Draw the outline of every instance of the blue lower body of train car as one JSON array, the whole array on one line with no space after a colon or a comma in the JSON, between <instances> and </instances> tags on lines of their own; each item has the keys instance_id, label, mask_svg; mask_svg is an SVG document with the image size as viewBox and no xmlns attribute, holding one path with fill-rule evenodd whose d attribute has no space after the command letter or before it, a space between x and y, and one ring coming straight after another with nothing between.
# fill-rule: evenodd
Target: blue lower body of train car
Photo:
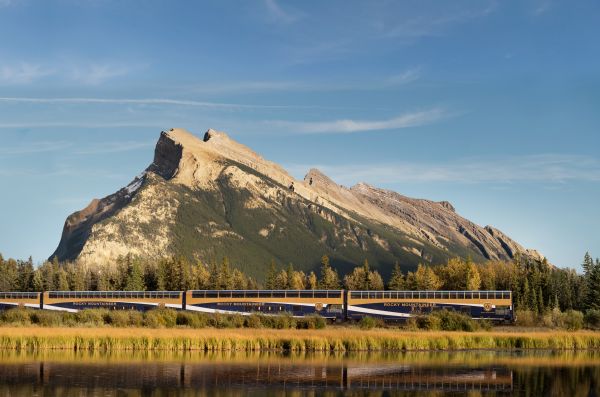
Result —
<instances>
[{"instance_id":1,"label":"blue lower body of train car","mask_svg":"<svg viewBox=\"0 0 600 397\"><path fill-rule=\"evenodd\" d=\"M468 305L454 304L433 304L429 303L415 304L403 304L395 302L377 302L379 303L357 304L348 304L347 309L347 320L359 320L367 316L379 318L388 321L404 321L412 317L427 315L435 311L446 310L460 312L474 319L480 319L496 321L513 322L513 313L511 308L504 308L496 310L496 307L485 308L481 305L472 304Z\"/></svg>"},{"instance_id":2,"label":"blue lower body of train car","mask_svg":"<svg viewBox=\"0 0 600 397\"><path fill-rule=\"evenodd\" d=\"M317 314L325 318L342 321L344 317L343 305L330 305L324 304L318 307L312 304L284 303L258 302L210 302L204 303L186 304L186 310L199 312L210 313L237 314L245 315L256 314L274 315L281 314L288 314L297 317L303 317Z\"/></svg>"},{"instance_id":3,"label":"blue lower body of train car","mask_svg":"<svg viewBox=\"0 0 600 397\"><path fill-rule=\"evenodd\" d=\"M44 303L43 308L45 310L51 310L73 312L77 312L81 310L92 309L125 310L133 310L143 312L155 309L161 306L157 303L128 302L124 301L98 302L88 301L90 302L83 301L81 302L64 302L48 304ZM182 308L180 304L167 304L163 307L179 310Z\"/></svg>"}]
</instances>

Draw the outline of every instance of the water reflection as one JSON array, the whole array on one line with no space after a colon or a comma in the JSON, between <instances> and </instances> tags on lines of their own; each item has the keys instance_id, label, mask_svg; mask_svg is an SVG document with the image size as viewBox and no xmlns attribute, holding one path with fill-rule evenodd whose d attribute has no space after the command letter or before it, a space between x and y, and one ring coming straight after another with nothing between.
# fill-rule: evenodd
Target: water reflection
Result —
<instances>
[{"instance_id":1,"label":"water reflection","mask_svg":"<svg viewBox=\"0 0 600 397\"><path fill-rule=\"evenodd\" d=\"M542 395L555 396L600 396L600 352L507 352L479 351L448 353L341 354L213 353L151 353L135 354L124 352L111 354L74 352L46 352L36 353L0 351L0 396L197 396L220 395L253 396L403 396L407 395L444 396L466 395L473 396Z\"/></svg>"}]
</instances>

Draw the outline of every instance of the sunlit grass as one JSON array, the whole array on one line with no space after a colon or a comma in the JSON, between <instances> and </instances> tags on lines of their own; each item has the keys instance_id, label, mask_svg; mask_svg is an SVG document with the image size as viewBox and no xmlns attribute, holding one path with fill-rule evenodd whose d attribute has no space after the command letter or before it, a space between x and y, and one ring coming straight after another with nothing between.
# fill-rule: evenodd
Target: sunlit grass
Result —
<instances>
[{"instance_id":1,"label":"sunlit grass","mask_svg":"<svg viewBox=\"0 0 600 397\"><path fill-rule=\"evenodd\" d=\"M137 328L76 328L8 327L0 329L0 348L18 350L65 349L79 351L116 351L123 350L146 351L295 351L341 352L352 351L396 351L490 349L600 349L600 333L591 331L569 332L558 331L538 332L460 332L424 331L416 332L388 329L363 330L351 328L333 328L321 330L230 329L159 329Z\"/></svg>"}]
</instances>

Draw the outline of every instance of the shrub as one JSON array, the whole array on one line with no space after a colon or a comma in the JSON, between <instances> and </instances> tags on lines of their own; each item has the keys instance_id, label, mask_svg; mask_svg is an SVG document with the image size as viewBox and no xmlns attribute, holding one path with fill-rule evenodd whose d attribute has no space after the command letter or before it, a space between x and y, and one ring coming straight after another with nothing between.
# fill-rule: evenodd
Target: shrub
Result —
<instances>
[{"instance_id":1,"label":"shrub","mask_svg":"<svg viewBox=\"0 0 600 397\"><path fill-rule=\"evenodd\" d=\"M383 322L381 319L375 318L368 316L366 316L360 319L359 325L361 329L370 329L383 326Z\"/></svg>"},{"instance_id":2,"label":"shrub","mask_svg":"<svg viewBox=\"0 0 600 397\"><path fill-rule=\"evenodd\" d=\"M58 312L42 310L37 310L32 313L31 318L31 322L38 325L46 327L58 326L62 325L62 313Z\"/></svg>"},{"instance_id":3,"label":"shrub","mask_svg":"<svg viewBox=\"0 0 600 397\"><path fill-rule=\"evenodd\" d=\"M184 311L177 312L176 324L182 326L186 326L192 328L198 329L200 328L204 328L208 326L209 320L207 316L203 313L199 313Z\"/></svg>"},{"instance_id":4,"label":"shrub","mask_svg":"<svg viewBox=\"0 0 600 397\"><path fill-rule=\"evenodd\" d=\"M567 330L574 331L579 330L583 328L584 322L584 317L582 312L573 310L569 310L563 314L563 320L564 326Z\"/></svg>"},{"instance_id":5,"label":"shrub","mask_svg":"<svg viewBox=\"0 0 600 397\"><path fill-rule=\"evenodd\" d=\"M16 308L12 309L5 310L1 313L0 320L4 323L14 325L27 325L31 324L30 314L31 316L30 310L23 308Z\"/></svg>"},{"instance_id":6,"label":"shrub","mask_svg":"<svg viewBox=\"0 0 600 397\"><path fill-rule=\"evenodd\" d=\"M594 329L600 329L600 310L588 310L586 314L585 313L584 322L586 326L586 327Z\"/></svg>"},{"instance_id":7,"label":"shrub","mask_svg":"<svg viewBox=\"0 0 600 397\"><path fill-rule=\"evenodd\" d=\"M326 320L322 317L318 315L310 315L297 320L297 329L324 329L326 326Z\"/></svg>"},{"instance_id":8,"label":"shrub","mask_svg":"<svg viewBox=\"0 0 600 397\"><path fill-rule=\"evenodd\" d=\"M87 309L76 313L75 317L78 323L83 325L100 326L105 325L105 316L107 315L107 311L102 309Z\"/></svg>"},{"instance_id":9,"label":"shrub","mask_svg":"<svg viewBox=\"0 0 600 397\"><path fill-rule=\"evenodd\" d=\"M246 316L244 324L246 328L262 328L263 326L262 320L260 315L253 313L252 315Z\"/></svg>"},{"instance_id":10,"label":"shrub","mask_svg":"<svg viewBox=\"0 0 600 397\"><path fill-rule=\"evenodd\" d=\"M169 309L158 308L145 312L143 319L143 324L148 327L153 328L164 328L162 327L171 328L177 325L177 312L173 310Z\"/></svg>"},{"instance_id":11,"label":"shrub","mask_svg":"<svg viewBox=\"0 0 600 397\"><path fill-rule=\"evenodd\" d=\"M454 311L442 310L430 313L426 321L442 330L449 331L464 331L471 332L480 328L479 324L469 316L465 314ZM428 318L437 318L437 320L433 319Z\"/></svg>"},{"instance_id":12,"label":"shrub","mask_svg":"<svg viewBox=\"0 0 600 397\"><path fill-rule=\"evenodd\" d=\"M539 325L538 318L536 314L529 310L517 310L515 314L516 314L516 325L526 327L531 327Z\"/></svg>"},{"instance_id":13,"label":"shrub","mask_svg":"<svg viewBox=\"0 0 600 397\"><path fill-rule=\"evenodd\" d=\"M129 311L119 310L112 310L107 313L106 317L107 323L115 327L126 327L130 325L130 315Z\"/></svg>"},{"instance_id":14,"label":"shrub","mask_svg":"<svg viewBox=\"0 0 600 397\"><path fill-rule=\"evenodd\" d=\"M441 330L442 328L442 321L440 317L441 316L432 315L428 315L425 319L423 323L423 328L424 328L428 330Z\"/></svg>"}]
</instances>

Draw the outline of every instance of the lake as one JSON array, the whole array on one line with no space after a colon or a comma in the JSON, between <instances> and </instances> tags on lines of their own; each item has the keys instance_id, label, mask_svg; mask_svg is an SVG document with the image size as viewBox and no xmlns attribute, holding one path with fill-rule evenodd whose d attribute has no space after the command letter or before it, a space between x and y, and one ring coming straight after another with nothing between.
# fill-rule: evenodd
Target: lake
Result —
<instances>
[{"instance_id":1,"label":"lake","mask_svg":"<svg viewBox=\"0 0 600 397\"><path fill-rule=\"evenodd\" d=\"M62 352L47 351L35 353L8 351L0 351L0 396L217 396L412 396L506 396L510 395L533 396L600 396L600 352L589 351L569 352L534 351L514 351L510 352L486 351L323 354L266 352L260 353L237 353L231 352L209 353L194 352L182 353L143 353L121 352L114 353Z\"/></svg>"}]
</instances>

